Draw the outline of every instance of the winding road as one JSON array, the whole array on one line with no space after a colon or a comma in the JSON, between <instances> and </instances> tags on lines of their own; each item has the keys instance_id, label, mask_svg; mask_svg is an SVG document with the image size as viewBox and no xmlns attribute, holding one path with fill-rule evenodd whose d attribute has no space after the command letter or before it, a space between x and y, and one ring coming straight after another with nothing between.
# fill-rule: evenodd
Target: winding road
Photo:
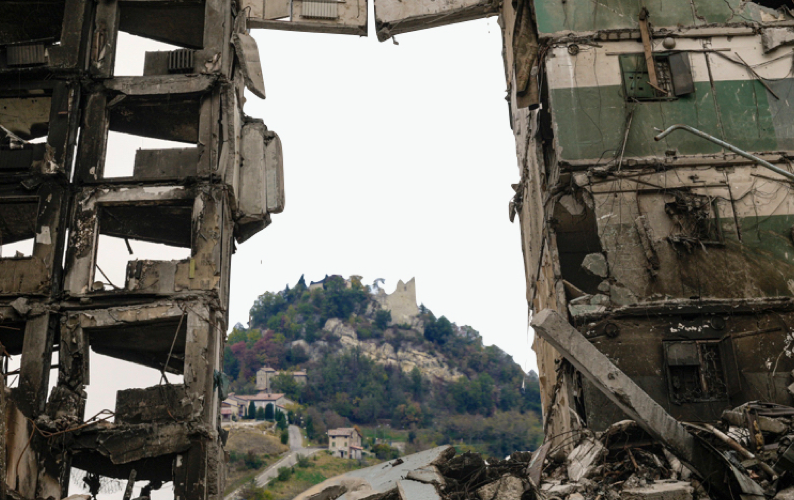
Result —
<instances>
[{"instance_id":1,"label":"winding road","mask_svg":"<svg viewBox=\"0 0 794 500\"><path fill-rule=\"evenodd\" d=\"M304 448L300 428L294 425L288 426L289 438L289 443L290 451L286 452L278 461L264 469L260 474L255 477L255 482L261 487L265 486L278 475L278 469L282 467L289 467L294 466L297 462L299 455L308 456L314 454L324 448ZM225 497L224 500L240 500L238 494L242 488L241 486Z\"/></svg>"}]
</instances>

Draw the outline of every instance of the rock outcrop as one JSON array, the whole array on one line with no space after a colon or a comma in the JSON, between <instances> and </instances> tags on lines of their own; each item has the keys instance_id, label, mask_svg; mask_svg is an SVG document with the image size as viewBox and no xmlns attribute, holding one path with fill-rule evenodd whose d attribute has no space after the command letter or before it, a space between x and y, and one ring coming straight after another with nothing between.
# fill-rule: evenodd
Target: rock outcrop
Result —
<instances>
[{"instance_id":1,"label":"rock outcrop","mask_svg":"<svg viewBox=\"0 0 794 500\"><path fill-rule=\"evenodd\" d=\"M338 344L337 348L350 350L358 348L362 354L379 364L400 366L404 372L410 372L414 367L418 368L424 377L449 382L456 380L463 374L457 370L450 367L446 359L439 354L431 354L424 351L418 343L407 341L402 342L397 350L392 344L381 340L359 340L354 328L338 318L332 318L327 320L323 330L338 338ZM301 345L310 357L315 358L320 356L325 349L334 349L334 343L318 342L307 345L304 341ZM418 339L422 336L417 330L403 330L409 336L414 336ZM389 329L385 333L386 337L395 335L394 330Z\"/></svg>"}]
</instances>

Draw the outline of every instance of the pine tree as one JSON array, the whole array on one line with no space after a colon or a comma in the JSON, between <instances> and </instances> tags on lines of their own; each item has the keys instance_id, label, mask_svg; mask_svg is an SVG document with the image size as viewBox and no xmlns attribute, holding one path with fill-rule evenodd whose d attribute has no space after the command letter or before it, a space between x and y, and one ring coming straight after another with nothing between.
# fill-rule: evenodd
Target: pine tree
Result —
<instances>
[{"instance_id":1,"label":"pine tree","mask_svg":"<svg viewBox=\"0 0 794 500\"><path fill-rule=\"evenodd\" d=\"M246 415L248 419L254 419L256 416L256 407L253 401L251 401L248 407L248 409Z\"/></svg>"},{"instance_id":2,"label":"pine tree","mask_svg":"<svg viewBox=\"0 0 794 500\"><path fill-rule=\"evenodd\" d=\"M270 403L266 405L264 412L264 419L270 421L274 420L274 404Z\"/></svg>"}]
</instances>

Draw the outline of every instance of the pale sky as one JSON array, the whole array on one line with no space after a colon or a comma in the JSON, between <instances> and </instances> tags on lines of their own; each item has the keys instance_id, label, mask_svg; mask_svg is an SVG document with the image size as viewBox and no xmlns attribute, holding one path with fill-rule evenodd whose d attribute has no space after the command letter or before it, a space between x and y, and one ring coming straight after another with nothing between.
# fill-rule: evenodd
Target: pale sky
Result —
<instances>
[{"instance_id":1,"label":"pale sky","mask_svg":"<svg viewBox=\"0 0 794 500\"><path fill-rule=\"evenodd\" d=\"M469 325L480 331L486 344L495 344L511 355L525 370L537 369L527 325L527 308L519 226L508 221L508 204L514 194L510 185L519 181L514 142L509 124L500 35L496 17L397 36L399 44L377 42L370 6L370 37L255 30L268 98L263 101L249 93L244 112L261 119L283 142L286 208L269 227L238 247L232 261L230 324L247 323L249 310L257 295L294 285L303 273L307 282L322 279L326 274L363 275L365 284L384 277L387 292L393 291L398 280L416 278L418 302L460 325ZM92 375L86 416L114 406L116 389L157 385L158 372L92 354ZM184 259L184 250L164 251L162 246L133 243L135 256L129 256L123 241L100 241L99 263L115 284L123 284L126 261L133 258ZM116 75L141 75L145 50L170 50L167 46L121 33ZM108 170L131 171L134 149L168 146L148 139L111 134ZM153 498L173 498L170 483Z\"/></svg>"}]
</instances>

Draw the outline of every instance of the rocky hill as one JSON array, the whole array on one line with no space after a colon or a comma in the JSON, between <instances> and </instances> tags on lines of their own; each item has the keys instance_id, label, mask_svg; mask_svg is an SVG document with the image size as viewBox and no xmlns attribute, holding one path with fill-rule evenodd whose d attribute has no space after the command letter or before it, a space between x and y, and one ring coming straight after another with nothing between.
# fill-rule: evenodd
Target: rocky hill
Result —
<instances>
[{"instance_id":1,"label":"rocky hill","mask_svg":"<svg viewBox=\"0 0 794 500\"><path fill-rule=\"evenodd\" d=\"M299 405L294 410L305 412L317 429L353 424L370 425L387 423L396 428L434 430L433 441L448 441L470 435L502 442L505 449L529 449L541 439L538 381L535 372L526 374L512 358L496 346L484 346L479 333L469 326L459 327L443 316L437 318L427 307L416 305L414 280L398 283L395 293L385 294L378 280L371 286L362 284L359 277L332 276L307 286L302 276L294 287L261 295L251 307L249 327L237 325L229 335L225 349L224 370L232 381L232 390L238 394L250 394L262 389L262 382L257 387L257 372L266 366L280 372L269 383L269 390L284 393ZM305 383L291 373L306 371Z\"/></svg>"}]
</instances>

